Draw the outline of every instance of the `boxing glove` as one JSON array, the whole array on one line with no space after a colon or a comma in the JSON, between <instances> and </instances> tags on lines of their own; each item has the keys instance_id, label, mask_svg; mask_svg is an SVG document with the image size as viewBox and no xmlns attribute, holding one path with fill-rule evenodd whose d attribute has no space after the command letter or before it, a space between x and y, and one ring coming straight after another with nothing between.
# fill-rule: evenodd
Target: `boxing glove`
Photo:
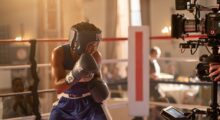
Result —
<instances>
[{"instance_id":1,"label":"boxing glove","mask_svg":"<svg viewBox=\"0 0 220 120\"><path fill-rule=\"evenodd\" d=\"M94 100L98 103L100 103L104 100L108 98L109 94L109 89L105 81L104 81L99 78L93 78L90 82L89 80L88 87L88 88Z\"/></svg>"},{"instance_id":2,"label":"boxing glove","mask_svg":"<svg viewBox=\"0 0 220 120\"><path fill-rule=\"evenodd\" d=\"M72 70L73 71L71 71L66 75L66 79L65 80L67 84L70 84L78 82L79 80L85 76L94 76L94 74L98 72L99 68L94 58L89 54L86 53L82 54L74 66Z\"/></svg>"}]
</instances>

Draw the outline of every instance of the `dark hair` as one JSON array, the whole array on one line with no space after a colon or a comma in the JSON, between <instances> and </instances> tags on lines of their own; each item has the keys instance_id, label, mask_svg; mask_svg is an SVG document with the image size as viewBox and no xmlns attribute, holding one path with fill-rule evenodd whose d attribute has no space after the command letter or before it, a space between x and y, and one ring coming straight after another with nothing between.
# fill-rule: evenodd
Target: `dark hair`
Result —
<instances>
[{"instance_id":1,"label":"dark hair","mask_svg":"<svg viewBox=\"0 0 220 120\"><path fill-rule=\"evenodd\" d=\"M14 85L16 81L20 81L23 82L22 79L23 78L17 77L13 79L12 80L12 85Z\"/></svg>"},{"instance_id":2,"label":"dark hair","mask_svg":"<svg viewBox=\"0 0 220 120\"><path fill-rule=\"evenodd\" d=\"M77 24L76 24L71 27L71 29L76 29L78 31L96 31L97 33L101 33L101 30L95 26L95 25L88 22L81 22Z\"/></svg>"}]
</instances>

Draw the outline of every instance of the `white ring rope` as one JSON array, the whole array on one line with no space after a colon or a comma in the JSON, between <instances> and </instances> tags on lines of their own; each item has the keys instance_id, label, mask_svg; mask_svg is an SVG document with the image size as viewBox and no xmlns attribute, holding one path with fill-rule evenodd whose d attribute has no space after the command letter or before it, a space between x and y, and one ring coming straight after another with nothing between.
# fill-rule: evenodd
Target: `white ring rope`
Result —
<instances>
[{"instance_id":1,"label":"white ring rope","mask_svg":"<svg viewBox=\"0 0 220 120\"><path fill-rule=\"evenodd\" d=\"M198 59L194 59L186 58L188 59L184 58L170 57L160 57L159 60L167 61L171 61L182 62L198 62L199 60Z\"/></svg>"},{"instance_id":2,"label":"white ring rope","mask_svg":"<svg viewBox=\"0 0 220 120\"><path fill-rule=\"evenodd\" d=\"M121 62L127 62L129 60L127 59L104 59L103 61L102 59L102 64L116 63Z\"/></svg>"},{"instance_id":3,"label":"white ring rope","mask_svg":"<svg viewBox=\"0 0 220 120\"><path fill-rule=\"evenodd\" d=\"M18 95L31 94L31 91L24 91L26 92L22 92L10 93L0 94L0 97L5 97ZM53 92L57 91L54 89L45 89L43 90L39 90L36 92L40 93Z\"/></svg>"},{"instance_id":4,"label":"white ring rope","mask_svg":"<svg viewBox=\"0 0 220 120\"><path fill-rule=\"evenodd\" d=\"M123 101L119 103L115 103L110 105L111 104L107 104L107 107L110 109L116 109L123 108L128 106L128 100L124 101Z\"/></svg>"},{"instance_id":5,"label":"white ring rope","mask_svg":"<svg viewBox=\"0 0 220 120\"><path fill-rule=\"evenodd\" d=\"M3 70L7 69L5 70L10 69L19 69L26 68L30 68L30 65L12 65L8 66L0 66L0 70L5 69ZM121 62L126 62L129 60L125 59L106 59L102 61L102 64L116 63ZM49 63L46 63L42 64L37 64L38 67L49 67L52 65Z\"/></svg>"},{"instance_id":6,"label":"white ring rope","mask_svg":"<svg viewBox=\"0 0 220 120\"><path fill-rule=\"evenodd\" d=\"M162 106L164 107L171 106L181 109L185 109L190 110L196 108L202 110L207 110L207 108L211 107L209 106L194 105L186 104L175 104L171 103L159 102L152 102L151 100L150 105L152 106L156 106L154 105L158 106ZM128 100L124 100L119 103L116 103L109 105L108 106L109 109L116 109L126 107L128 106Z\"/></svg>"},{"instance_id":7,"label":"white ring rope","mask_svg":"<svg viewBox=\"0 0 220 120\"><path fill-rule=\"evenodd\" d=\"M200 110L208 110L206 109L210 107L208 106L195 105L185 104L175 104L171 103L159 102L150 102L150 105L163 106L163 107L172 106L176 108L183 109L191 110L192 109L196 108Z\"/></svg>"},{"instance_id":8,"label":"white ring rope","mask_svg":"<svg viewBox=\"0 0 220 120\"><path fill-rule=\"evenodd\" d=\"M198 60L194 59L177 58L164 57L160 57L162 58L159 58L159 60L163 60L163 61L167 60L172 61L187 62L198 62ZM26 68L30 68L30 65L12 65L8 66L0 66L0 70L5 69L3 70L8 69L17 69ZM119 63L117 62L126 62L129 60L127 59L105 59L102 61L102 64ZM49 63L46 63L42 64L37 64L38 67L49 67L52 65Z\"/></svg>"},{"instance_id":9,"label":"white ring rope","mask_svg":"<svg viewBox=\"0 0 220 120\"><path fill-rule=\"evenodd\" d=\"M3 70L7 69L5 70L10 69L19 69L26 68L30 68L30 65L12 65L8 66L0 66L0 70L5 69ZM46 64L37 64L38 67L50 67L50 64L48 63L44 63Z\"/></svg>"}]
</instances>

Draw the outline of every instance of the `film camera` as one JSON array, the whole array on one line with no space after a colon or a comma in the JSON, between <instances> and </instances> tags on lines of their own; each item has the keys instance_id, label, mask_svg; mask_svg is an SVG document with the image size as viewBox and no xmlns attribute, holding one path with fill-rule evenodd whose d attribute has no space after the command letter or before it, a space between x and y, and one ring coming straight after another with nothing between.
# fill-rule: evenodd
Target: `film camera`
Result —
<instances>
[{"instance_id":1,"label":"film camera","mask_svg":"<svg viewBox=\"0 0 220 120\"><path fill-rule=\"evenodd\" d=\"M176 10L187 10L192 13L194 14L194 19L188 19L183 15L185 14L173 14L172 17L172 27L171 36L176 38L180 38L192 33L198 33L203 34L203 37L199 38L199 40L193 41L192 40L187 42L188 43L182 43L181 42L180 47L184 49L190 48L191 49L195 49L195 52L190 53L194 54L198 48L198 46L206 46L216 47L216 50L220 43L220 17L219 8L209 8L198 4L196 0L193 2L190 0L176 0ZM210 81L212 80L208 77L209 73L209 63L215 63L215 62L219 63L220 59L219 55L215 54L214 56L210 51L211 55L202 55L200 58L200 63L196 66L197 75L200 79L202 81ZM200 17L200 12L202 11L209 11L209 13L205 14L205 17L203 18ZM216 1L219 5L220 1L220 0Z\"/></svg>"},{"instance_id":2,"label":"film camera","mask_svg":"<svg viewBox=\"0 0 220 120\"><path fill-rule=\"evenodd\" d=\"M192 3L191 2L190 0L176 0L176 10L188 10L191 12L195 12L195 16L194 14L195 19L188 19L183 15L185 14L173 14L172 17L172 37L179 38L184 34L195 32L199 32L203 34L205 34L210 38L220 38L220 13L218 13L218 9L216 8L211 8L211 9L197 4L196 2ZM205 15L205 18L200 19L200 12L203 7L204 10L213 11ZM218 4L220 3L219 0L218 3Z\"/></svg>"},{"instance_id":3,"label":"film camera","mask_svg":"<svg viewBox=\"0 0 220 120\"><path fill-rule=\"evenodd\" d=\"M208 37L220 38L220 13L215 13L216 12L212 13L208 13L205 18L206 19L200 19L202 20L196 19L188 19L183 16L185 15L177 14L172 15L172 27L173 31L172 32L172 36L177 38L181 37L181 35L193 32L201 32L203 34L207 34Z\"/></svg>"},{"instance_id":4,"label":"film camera","mask_svg":"<svg viewBox=\"0 0 220 120\"><path fill-rule=\"evenodd\" d=\"M198 114L205 114L209 120L218 120L218 116L220 113L219 107L217 102L217 98L218 82L212 80L213 78L208 77L209 73L209 64L212 63L216 64L220 64L220 56L218 52L220 44L220 0L217 0L218 8L209 8L198 4L198 0L175 0L176 10L187 10L194 15L194 19L187 19L184 14L173 14L171 18L172 25L171 36L175 38L181 38L186 42L180 44L181 51L184 52L185 49L190 49L192 56L196 52L199 46L205 46L210 54L211 55L202 55L200 58L200 62L196 68L197 72L197 76L199 77L201 81L207 81L212 82L211 87L212 91L211 96L211 101L210 108L207 109L207 111L201 111L195 108L188 115L182 112L173 107L169 107L165 108L161 111L161 116L167 120L194 120L197 113ZM197 40L189 40L185 41L185 38L191 34L193 35L193 33L198 33L200 34ZM202 10L208 12L204 16L204 18L199 17ZM209 47L211 47L211 51L210 52Z\"/></svg>"}]
</instances>

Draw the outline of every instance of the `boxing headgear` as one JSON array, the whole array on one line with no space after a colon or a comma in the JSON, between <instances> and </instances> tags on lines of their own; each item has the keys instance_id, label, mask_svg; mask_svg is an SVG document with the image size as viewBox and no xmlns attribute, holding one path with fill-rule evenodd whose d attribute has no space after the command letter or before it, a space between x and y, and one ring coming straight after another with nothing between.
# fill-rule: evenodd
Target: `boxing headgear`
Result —
<instances>
[{"instance_id":1,"label":"boxing headgear","mask_svg":"<svg viewBox=\"0 0 220 120\"><path fill-rule=\"evenodd\" d=\"M72 28L70 31L69 37L69 41L71 48L72 48L79 54L81 54L85 52L87 46L90 42L99 41L101 40L101 31L99 31L85 30L87 29L83 30L80 31L75 28ZM72 43L75 42L75 44Z\"/></svg>"}]
</instances>

